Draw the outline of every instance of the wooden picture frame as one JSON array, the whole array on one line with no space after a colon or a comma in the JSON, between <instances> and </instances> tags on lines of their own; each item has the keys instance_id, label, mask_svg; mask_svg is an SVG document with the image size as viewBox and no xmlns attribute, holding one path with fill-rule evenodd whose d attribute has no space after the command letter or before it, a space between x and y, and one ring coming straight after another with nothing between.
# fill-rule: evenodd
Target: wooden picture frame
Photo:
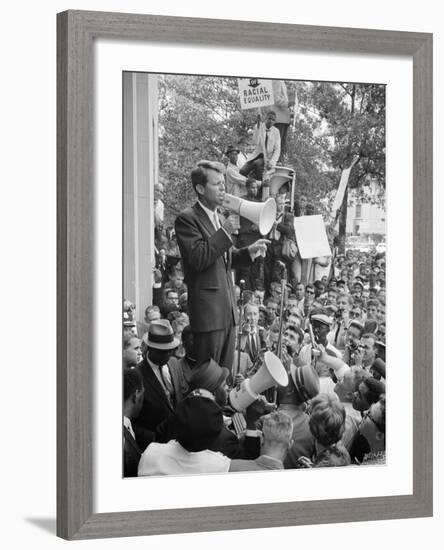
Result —
<instances>
[{"instance_id":1,"label":"wooden picture frame","mask_svg":"<svg viewBox=\"0 0 444 550\"><path fill-rule=\"evenodd\" d=\"M57 406L57 534L66 539L75 539L286 526L293 525L432 516L432 292L432 34L359 29L324 27L79 11L69 11L58 14L57 117L58 245L57 284L58 297ZM265 43L268 48L282 50L326 51L407 56L413 60L413 289L413 383L415 390L413 405L413 494L384 497L277 503L93 514L93 373L94 343L91 338L94 319L94 296L93 289L95 242L92 238L94 223L93 146L93 43L97 38L135 39L148 41L220 46L228 43L240 47L257 48Z\"/></svg>"}]
</instances>

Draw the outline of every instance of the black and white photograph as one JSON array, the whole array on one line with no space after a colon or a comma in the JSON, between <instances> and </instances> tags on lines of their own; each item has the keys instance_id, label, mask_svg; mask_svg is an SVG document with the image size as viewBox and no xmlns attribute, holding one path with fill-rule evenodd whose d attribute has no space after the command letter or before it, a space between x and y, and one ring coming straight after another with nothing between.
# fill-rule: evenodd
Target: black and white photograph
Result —
<instances>
[{"instance_id":1,"label":"black and white photograph","mask_svg":"<svg viewBox=\"0 0 444 550\"><path fill-rule=\"evenodd\" d=\"M122 343L123 477L183 475L329 467L362 467L386 465L386 285L386 86L379 83L337 82L266 79L253 76L218 76L124 72L122 78L123 104L123 278Z\"/></svg>"}]
</instances>

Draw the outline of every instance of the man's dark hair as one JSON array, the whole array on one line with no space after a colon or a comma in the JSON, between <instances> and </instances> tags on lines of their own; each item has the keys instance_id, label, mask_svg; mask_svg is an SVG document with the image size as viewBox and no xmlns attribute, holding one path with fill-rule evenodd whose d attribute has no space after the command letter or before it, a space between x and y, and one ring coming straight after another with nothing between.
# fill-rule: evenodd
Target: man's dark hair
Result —
<instances>
[{"instance_id":1,"label":"man's dark hair","mask_svg":"<svg viewBox=\"0 0 444 550\"><path fill-rule=\"evenodd\" d=\"M365 332L362 336L362 338L372 339L373 341L373 346L376 347L376 343L378 339L377 338L375 334L371 332Z\"/></svg>"},{"instance_id":2,"label":"man's dark hair","mask_svg":"<svg viewBox=\"0 0 444 550\"><path fill-rule=\"evenodd\" d=\"M285 330L288 330L298 335L299 337L299 342L300 344L303 343L304 339L304 334L302 330L298 327L290 324L290 325L287 326Z\"/></svg>"},{"instance_id":3,"label":"man's dark hair","mask_svg":"<svg viewBox=\"0 0 444 550\"><path fill-rule=\"evenodd\" d=\"M378 380L372 377L367 377L362 383L367 387L367 393L365 397L366 400L370 405L379 401L381 395L385 394L385 385Z\"/></svg>"},{"instance_id":4,"label":"man's dark hair","mask_svg":"<svg viewBox=\"0 0 444 550\"><path fill-rule=\"evenodd\" d=\"M363 325L359 322L355 321L351 321L349 324L348 328L354 327L354 328L358 329L359 333L359 337L361 338L363 334L364 329ZM369 336L373 337L374 335L372 334Z\"/></svg>"},{"instance_id":5,"label":"man's dark hair","mask_svg":"<svg viewBox=\"0 0 444 550\"><path fill-rule=\"evenodd\" d=\"M218 163L210 161L204 160L198 163L196 167L192 170L191 175L191 180L193 188L197 193L196 188L198 184L205 186L208 181L208 170L212 170L219 173L223 173L222 166Z\"/></svg>"},{"instance_id":6,"label":"man's dark hair","mask_svg":"<svg viewBox=\"0 0 444 550\"><path fill-rule=\"evenodd\" d=\"M160 311L159 307L156 305L150 305L148 306L147 306L144 313L146 317L151 311Z\"/></svg>"},{"instance_id":7,"label":"man's dark hair","mask_svg":"<svg viewBox=\"0 0 444 550\"><path fill-rule=\"evenodd\" d=\"M124 379L123 382L123 397L125 402L138 390L143 390L143 381L142 377L140 373L137 369L131 368L125 368L123 372Z\"/></svg>"},{"instance_id":8,"label":"man's dark hair","mask_svg":"<svg viewBox=\"0 0 444 550\"><path fill-rule=\"evenodd\" d=\"M246 182L245 183L247 189L251 189L251 188L253 184L257 184L257 181L253 178L247 178Z\"/></svg>"},{"instance_id":9,"label":"man's dark hair","mask_svg":"<svg viewBox=\"0 0 444 550\"><path fill-rule=\"evenodd\" d=\"M273 110L271 109L266 112L266 116L270 115L268 114L272 114L276 117L277 117L276 112Z\"/></svg>"}]
</instances>

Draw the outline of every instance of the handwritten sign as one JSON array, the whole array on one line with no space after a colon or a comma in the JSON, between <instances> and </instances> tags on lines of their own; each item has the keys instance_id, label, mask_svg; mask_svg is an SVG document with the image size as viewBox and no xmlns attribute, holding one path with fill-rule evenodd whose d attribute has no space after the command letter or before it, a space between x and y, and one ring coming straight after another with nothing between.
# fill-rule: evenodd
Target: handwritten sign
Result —
<instances>
[{"instance_id":1,"label":"handwritten sign","mask_svg":"<svg viewBox=\"0 0 444 550\"><path fill-rule=\"evenodd\" d=\"M245 78L238 79L241 108L243 110L273 105L274 103L274 96L273 92L272 81L268 80L253 78L249 79Z\"/></svg>"},{"instance_id":2,"label":"handwritten sign","mask_svg":"<svg viewBox=\"0 0 444 550\"><path fill-rule=\"evenodd\" d=\"M297 243L300 255L302 259L326 256L331 256L331 251L328 240L323 219L321 215L314 215L312 216L303 216L294 218L294 225Z\"/></svg>"}]
</instances>

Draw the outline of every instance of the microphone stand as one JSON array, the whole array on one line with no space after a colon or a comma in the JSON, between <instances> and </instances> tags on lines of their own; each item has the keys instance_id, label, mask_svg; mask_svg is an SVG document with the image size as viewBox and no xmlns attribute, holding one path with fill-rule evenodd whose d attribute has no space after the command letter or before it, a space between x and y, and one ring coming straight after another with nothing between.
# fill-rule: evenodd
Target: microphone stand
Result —
<instances>
[{"instance_id":1,"label":"microphone stand","mask_svg":"<svg viewBox=\"0 0 444 550\"><path fill-rule=\"evenodd\" d=\"M237 360L233 366L232 379L233 383L233 387L235 387L235 377L238 373L240 368L241 348L241 340L243 324L243 295L245 284L245 280L241 279L239 282L240 291L239 310L239 322L238 337Z\"/></svg>"},{"instance_id":2,"label":"microphone stand","mask_svg":"<svg viewBox=\"0 0 444 550\"><path fill-rule=\"evenodd\" d=\"M281 297L280 310L279 331L279 335L277 345L276 354L280 361L282 358L282 342L283 334L282 336L283 328L283 320L286 294L287 286L287 276L285 264L283 262L279 262L283 265L283 277L281 280ZM277 386L274 386L273 395L273 404L277 404Z\"/></svg>"}]
</instances>

